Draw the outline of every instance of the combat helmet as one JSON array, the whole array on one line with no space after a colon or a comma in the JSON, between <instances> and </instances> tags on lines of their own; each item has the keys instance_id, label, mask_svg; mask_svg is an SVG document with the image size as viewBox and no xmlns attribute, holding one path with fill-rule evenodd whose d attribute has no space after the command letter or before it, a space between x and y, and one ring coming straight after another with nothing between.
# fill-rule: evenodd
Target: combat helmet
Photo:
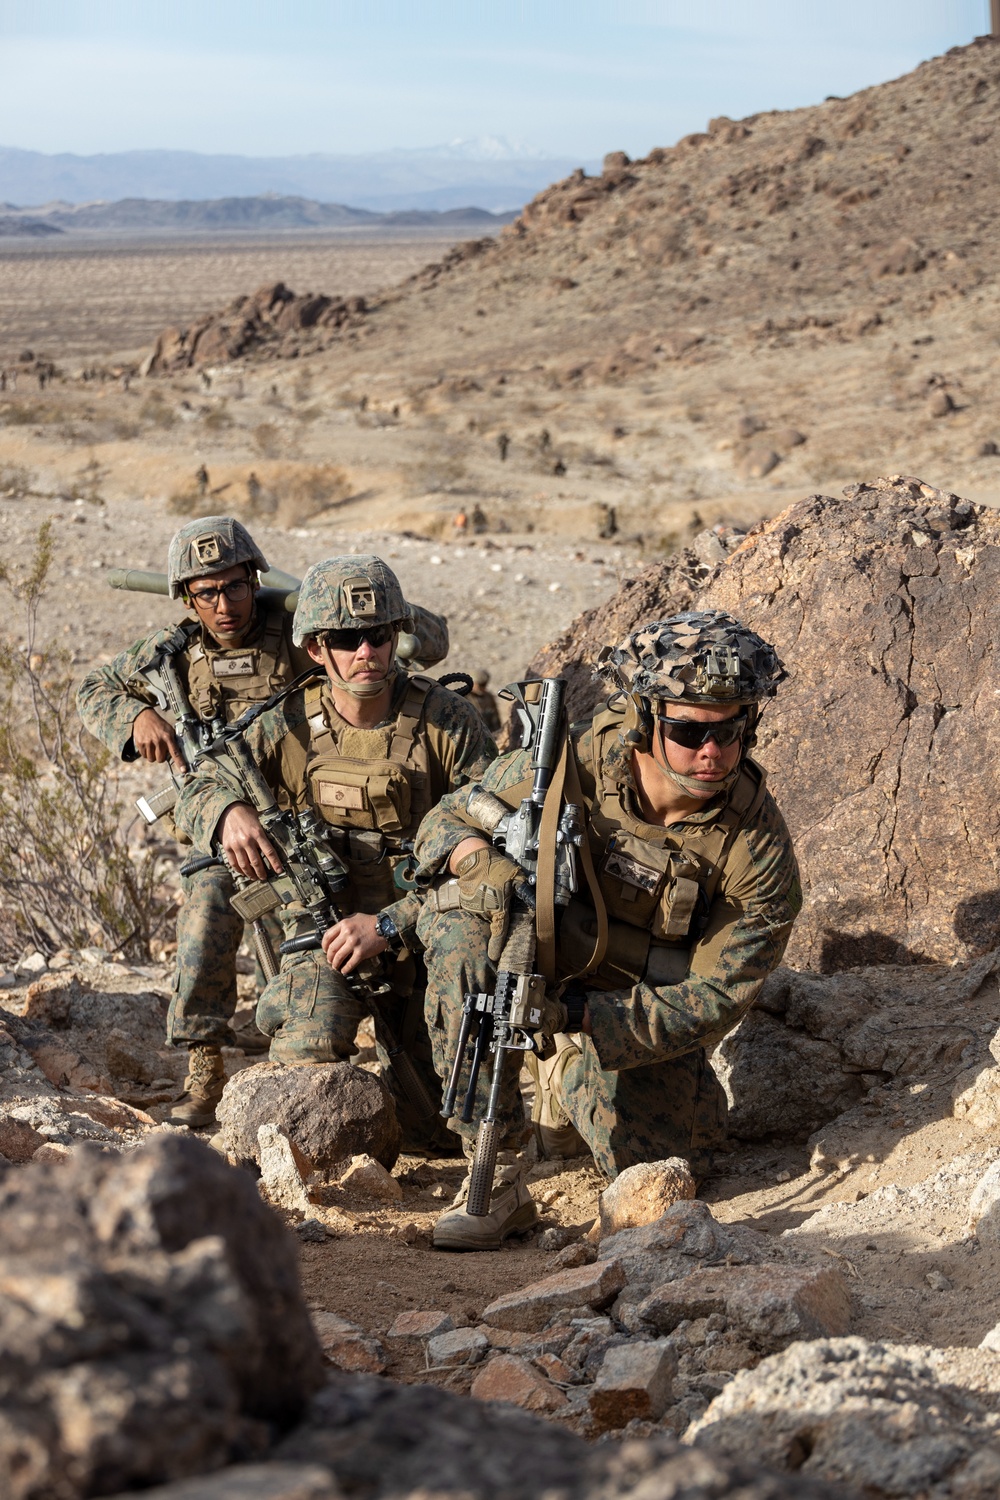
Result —
<instances>
[{"instance_id":1,"label":"combat helmet","mask_svg":"<svg viewBox=\"0 0 1000 1500\"><path fill-rule=\"evenodd\" d=\"M362 629L367 625L394 624L401 630L412 629L412 620L397 577L382 559L374 555L350 555L321 561L308 568L300 587L293 622L293 642L299 647L309 638L331 630Z\"/></svg>"},{"instance_id":2,"label":"combat helmet","mask_svg":"<svg viewBox=\"0 0 1000 1500\"><path fill-rule=\"evenodd\" d=\"M169 545L167 567L169 594L172 599L185 595L187 582L196 578L210 576L243 562L258 573L268 571L268 563L246 528L235 518L227 516L207 516L188 522L175 533Z\"/></svg>"},{"instance_id":3,"label":"combat helmet","mask_svg":"<svg viewBox=\"0 0 1000 1500\"><path fill-rule=\"evenodd\" d=\"M747 725L742 737L740 761L722 782L719 790L730 790L738 774L738 766L755 741L761 700L774 695L786 673L773 647L731 615L721 611L689 611L646 625L631 633L617 648L607 648L598 660L598 672L625 696L625 714L619 734L625 747L648 752L653 740L657 700L662 704L685 702L702 706L747 705ZM664 763L660 769L685 792L701 794L703 786Z\"/></svg>"}]
</instances>

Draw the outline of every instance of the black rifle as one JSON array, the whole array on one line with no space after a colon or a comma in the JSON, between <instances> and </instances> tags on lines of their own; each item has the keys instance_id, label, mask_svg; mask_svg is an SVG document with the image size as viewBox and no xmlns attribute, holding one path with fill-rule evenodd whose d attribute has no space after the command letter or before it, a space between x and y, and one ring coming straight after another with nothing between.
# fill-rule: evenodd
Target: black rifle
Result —
<instances>
[{"instance_id":1,"label":"black rifle","mask_svg":"<svg viewBox=\"0 0 1000 1500\"><path fill-rule=\"evenodd\" d=\"M497 1113L505 1060L509 1053L542 1052L542 1010L548 979L535 971L537 942L535 915L540 832L545 805L562 750L564 679L549 678L507 686L500 695L514 702L521 725L521 744L531 752L532 789L515 810L477 784L467 796L467 811L499 847L526 871L526 883L516 886L507 938L498 965L494 992L466 994L457 1046L441 1113L446 1120L454 1114L460 1076L474 1026L476 1033L469 1063L469 1078L461 1119L470 1124L481 1065L488 1052L494 1061L487 1107L479 1126L467 1205L470 1216L488 1214L500 1141ZM565 906L577 889L576 851L583 837L582 811L575 803L562 807L556 831L554 906Z\"/></svg>"}]
</instances>

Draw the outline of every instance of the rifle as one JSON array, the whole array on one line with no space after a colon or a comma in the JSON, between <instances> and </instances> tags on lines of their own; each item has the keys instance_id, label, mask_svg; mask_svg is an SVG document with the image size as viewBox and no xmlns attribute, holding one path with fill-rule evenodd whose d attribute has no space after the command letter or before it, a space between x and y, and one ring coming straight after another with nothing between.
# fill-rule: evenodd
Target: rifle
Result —
<instances>
[{"instance_id":1,"label":"rifle","mask_svg":"<svg viewBox=\"0 0 1000 1500\"><path fill-rule=\"evenodd\" d=\"M258 932L257 923L279 907L297 903L311 924L311 931L280 943L281 956L319 949L324 932L347 914L337 899L351 881L348 867L328 842L326 825L313 808L298 812L281 809L245 741L245 730L259 717L323 670L311 668L260 704L256 704L219 733L204 755L221 762L239 783L247 801L253 806L267 835L279 852L283 869L258 882L233 872L239 888L230 903L236 912ZM391 989L380 980L381 966L376 959L340 979L372 1015L376 1037L388 1056L391 1068L401 1089L421 1120L430 1119L439 1110L397 1037L385 1003ZM218 845L212 858L232 869ZM272 954L270 979L278 972Z\"/></svg>"},{"instance_id":2,"label":"rifle","mask_svg":"<svg viewBox=\"0 0 1000 1500\"><path fill-rule=\"evenodd\" d=\"M521 725L521 744L531 752L532 790L514 810L478 784L471 789L466 802L467 811L499 847L527 872L526 884L516 886L507 938L498 965L493 993L466 994L458 1042L441 1113L446 1120L454 1114L459 1081L474 1024L476 1031L461 1119L470 1124L480 1069L488 1052L493 1058L490 1092L477 1137L467 1207L470 1216L484 1216L489 1210L500 1138L497 1116L505 1059L509 1053L541 1052L542 1006L550 976L535 972L538 943L536 908L538 904L539 853L547 801L563 747L564 679L548 678L505 687L500 696L514 702ZM576 804L567 804L559 810L555 831L554 890L543 894L555 907L565 907L577 889L577 849L583 838L582 809Z\"/></svg>"}]
</instances>

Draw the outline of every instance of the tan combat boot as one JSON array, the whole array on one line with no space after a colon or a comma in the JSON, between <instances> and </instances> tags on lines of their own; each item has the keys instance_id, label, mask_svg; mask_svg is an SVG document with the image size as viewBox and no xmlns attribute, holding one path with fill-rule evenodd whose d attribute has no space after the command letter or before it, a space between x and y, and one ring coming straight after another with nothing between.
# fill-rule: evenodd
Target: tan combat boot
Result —
<instances>
[{"instance_id":1,"label":"tan combat boot","mask_svg":"<svg viewBox=\"0 0 1000 1500\"><path fill-rule=\"evenodd\" d=\"M439 1218L433 1229L432 1244L434 1248L458 1251L497 1250L509 1235L527 1232L537 1221L537 1209L525 1182L530 1163L521 1161L511 1152L502 1152L499 1157L495 1181L488 1215L470 1216L466 1207L471 1178L471 1168L449 1209Z\"/></svg>"},{"instance_id":2,"label":"tan combat boot","mask_svg":"<svg viewBox=\"0 0 1000 1500\"><path fill-rule=\"evenodd\" d=\"M553 1039L556 1050L550 1058L543 1060L534 1053L524 1054L524 1062L534 1082L535 1092L531 1118L540 1156L544 1158L568 1158L587 1154L587 1147L562 1105L562 1079L566 1066L580 1054L580 1049L570 1034L557 1034Z\"/></svg>"},{"instance_id":3,"label":"tan combat boot","mask_svg":"<svg viewBox=\"0 0 1000 1500\"><path fill-rule=\"evenodd\" d=\"M194 1127L206 1126L215 1123L216 1108L222 1095L226 1081L224 1064L219 1047L212 1045L192 1045L189 1049L188 1073L184 1081L184 1095L171 1111L171 1120Z\"/></svg>"}]
</instances>

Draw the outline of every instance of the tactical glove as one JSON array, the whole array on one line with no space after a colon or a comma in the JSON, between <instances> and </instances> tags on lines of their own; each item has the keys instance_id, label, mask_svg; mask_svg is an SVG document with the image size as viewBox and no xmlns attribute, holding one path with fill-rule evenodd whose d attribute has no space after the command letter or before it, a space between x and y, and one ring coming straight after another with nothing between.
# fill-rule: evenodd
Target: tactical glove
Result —
<instances>
[{"instance_id":1,"label":"tactical glove","mask_svg":"<svg viewBox=\"0 0 1000 1500\"><path fill-rule=\"evenodd\" d=\"M464 856L456 866L456 872L460 909L487 917L490 923L491 931L487 954L493 963L499 960L509 924L511 899L518 887L523 886L530 891L524 870L515 862L491 848L480 848Z\"/></svg>"},{"instance_id":2,"label":"tactical glove","mask_svg":"<svg viewBox=\"0 0 1000 1500\"><path fill-rule=\"evenodd\" d=\"M579 1031L583 1023L584 1012L588 1001L588 993L579 980L573 979L557 993L547 993L543 1004L541 1029L548 1035L553 1036L558 1033L571 1033Z\"/></svg>"}]
</instances>

